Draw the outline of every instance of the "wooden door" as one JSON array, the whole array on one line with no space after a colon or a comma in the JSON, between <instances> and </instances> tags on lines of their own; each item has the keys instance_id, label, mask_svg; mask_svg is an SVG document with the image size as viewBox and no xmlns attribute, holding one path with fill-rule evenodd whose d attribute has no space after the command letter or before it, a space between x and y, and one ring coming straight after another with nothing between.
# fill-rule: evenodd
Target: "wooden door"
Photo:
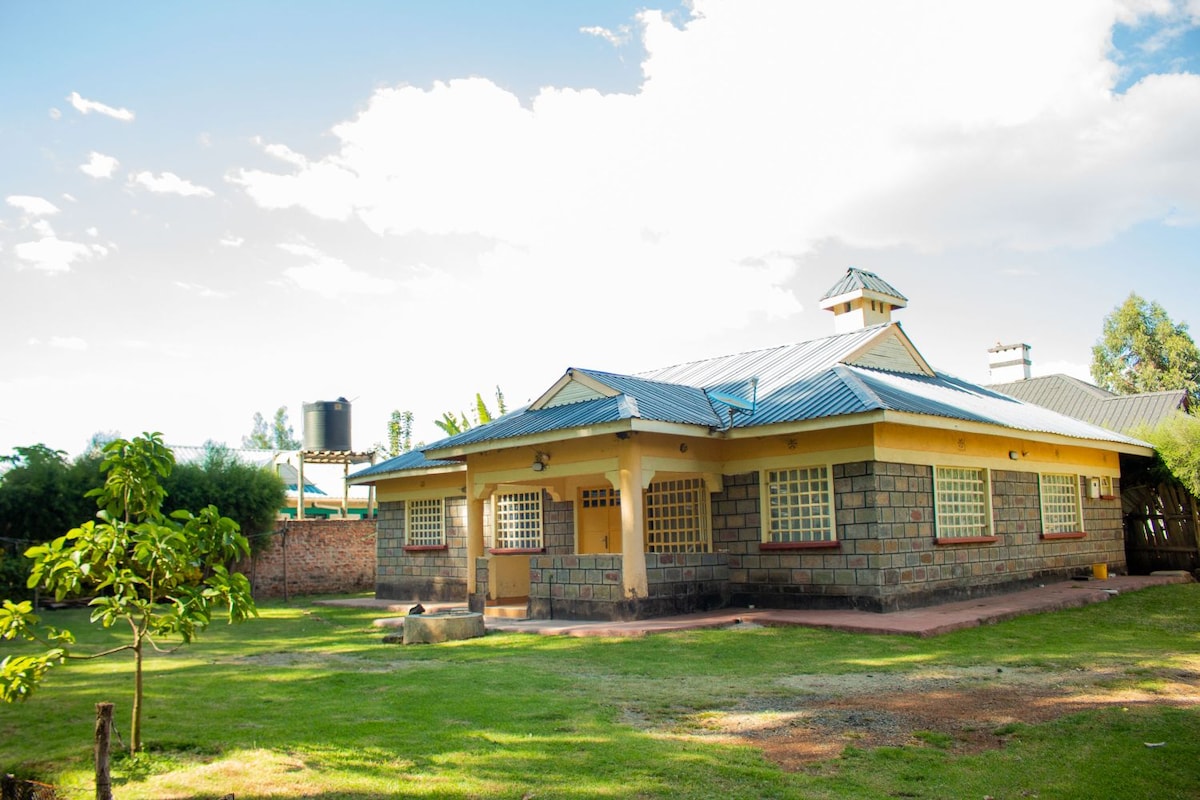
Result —
<instances>
[{"instance_id":1,"label":"wooden door","mask_svg":"<svg viewBox=\"0 0 1200 800\"><path fill-rule=\"evenodd\" d=\"M620 492L607 486L580 488L577 499L579 534L579 553L619 553L621 549L621 525Z\"/></svg>"}]
</instances>

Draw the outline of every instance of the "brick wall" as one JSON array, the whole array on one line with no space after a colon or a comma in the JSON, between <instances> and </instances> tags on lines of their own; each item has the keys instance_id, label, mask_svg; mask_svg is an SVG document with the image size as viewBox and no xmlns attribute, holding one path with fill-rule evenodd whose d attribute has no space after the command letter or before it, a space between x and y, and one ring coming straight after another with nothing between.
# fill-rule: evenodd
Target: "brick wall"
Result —
<instances>
[{"instance_id":1,"label":"brick wall","mask_svg":"<svg viewBox=\"0 0 1200 800\"><path fill-rule=\"evenodd\" d=\"M292 520L282 522L266 550L235 568L250 577L256 599L285 596L284 580L286 571L286 593L290 595L345 593L367 591L373 587L376 567L375 520Z\"/></svg>"},{"instance_id":2,"label":"brick wall","mask_svg":"<svg viewBox=\"0 0 1200 800\"><path fill-rule=\"evenodd\" d=\"M380 503L378 525L378 566L374 584L377 598L398 600L454 602L466 600L466 499L461 497L448 497L445 502L444 519L446 542L445 549L405 551L405 501L389 501Z\"/></svg>"}]
</instances>

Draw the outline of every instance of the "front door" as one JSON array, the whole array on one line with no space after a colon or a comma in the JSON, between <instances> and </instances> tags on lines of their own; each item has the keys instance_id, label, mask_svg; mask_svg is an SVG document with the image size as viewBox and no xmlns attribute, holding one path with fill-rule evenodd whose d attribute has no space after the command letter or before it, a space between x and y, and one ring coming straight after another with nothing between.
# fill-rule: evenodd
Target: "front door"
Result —
<instances>
[{"instance_id":1,"label":"front door","mask_svg":"<svg viewBox=\"0 0 1200 800\"><path fill-rule=\"evenodd\" d=\"M620 492L609 487L600 487L580 488L577 500L579 532L579 553L621 553L621 523Z\"/></svg>"}]
</instances>

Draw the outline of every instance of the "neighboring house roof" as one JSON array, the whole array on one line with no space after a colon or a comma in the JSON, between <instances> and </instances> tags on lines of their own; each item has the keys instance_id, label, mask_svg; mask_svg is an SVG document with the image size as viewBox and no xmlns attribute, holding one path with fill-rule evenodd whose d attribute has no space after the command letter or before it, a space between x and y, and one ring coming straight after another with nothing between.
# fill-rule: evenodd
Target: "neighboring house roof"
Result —
<instances>
[{"instance_id":1,"label":"neighboring house roof","mask_svg":"<svg viewBox=\"0 0 1200 800\"><path fill-rule=\"evenodd\" d=\"M283 481L288 497L294 499L298 497L299 474L295 462L298 451L250 448L222 448L244 464L274 469ZM339 465L315 464L305 461L304 492L306 496L340 498L343 494L343 471ZM178 463L202 463L207 456L208 446L170 445ZM351 489L351 498L366 500L365 490Z\"/></svg>"},{"instance_id":2,"label":"neighboring house roof","mask_svg":"<svg viewBox=\"0 0 1200 800\"><path fill-rule=\"evenodd\" d=\"M907 413L995 425L1010 429L1136 446L1148 446L1138 440L960 380L932 370L895 322L806 342L672 366L638 375L571 369L534 403L490 422L426 446L421 453L409 453L351 475L351 481L412 470L456 466L454 458L494 442L633 421L696 426L713 430L742 430L783 423L798 423L880 411Z\"/></svg>"},{"instance_id":3,"label":"neighboring house roof","mask_svg":"<svg viewBox=\"0 0 1200 800\"><path fill-rule=\"evenodd\" d=\"M993 390L1029 403L1039 405L1065 415L1077 418L1108 429L1127 433L1142 425L1153 427L1177 412L1188 410L1188 395L1184 389L1124 395L1115 394L1081 380L1063 374L1056 374L989 386Z\"/></svg>"}]
</instances>

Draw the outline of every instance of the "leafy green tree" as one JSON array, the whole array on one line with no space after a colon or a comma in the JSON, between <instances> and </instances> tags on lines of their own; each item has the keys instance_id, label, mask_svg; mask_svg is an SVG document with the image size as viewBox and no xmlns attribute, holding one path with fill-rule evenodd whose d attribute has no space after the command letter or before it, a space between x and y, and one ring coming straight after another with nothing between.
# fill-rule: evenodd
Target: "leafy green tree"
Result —
<instances>
[{"instance_id":1,"label":"leafy green tree","mask_svg":"<svg viewBox=\"0 0 1200 800\"><path fill-rule=\"evenodd\" d=\"M259 449L292 450L300 449L302 443L294 435L294 430L289 422L286 406L280 406L275 412L272 421L268 422L263 416L261 412L255 412L253 419L253 425L251 433L242 439L243 447Z\"/></svg>"},{"instance_id":2,"label":"leafy green tree","mask_svg":"<svg viewBox=\"0 0 1200 800\"><path fill-rule=\"evenodd\" d=\"M5 468L0 477L0 597L23 599L33 596L25 585L30 565L22 553L31 545L48 541L95 513L95 502L84 495L102 483L99 467L101 459L98 455L84 455L70 463L64 452L37 444L14 448L13 455L0 458Z\"/></svg>"},{"instance_id":3,"label":"leafy green tree","mask_svg":"<svg viewBox=\"0 0 1200 800\"><path fill-rule=\"evenodd\" d=\"M247 578L239 573L230 573L225 566L250 551L236 524L211 505L194 514L182 510L165 517L161 511L166 492L161 481L171 474L175 457L157 432L129 440L119 439L106 445L101 469L105 476L104 485L90 493L99 505L98 521L89 521L46 544L30 548L25 554L34 561L28 586L39 586L60 598L91 596L92 620L108 628L121 623L129 628L129 643L98 653L83 656L70 652L75 640L70 632L41 627L29 601L5 600L0 608L0 639L25 638L40 642L48 649L35 655L9 655L0 662L0 699L10 702L27 698L51 668L70 658L95 658L129 650L134 656L134 689L129 749L135 755L142 745L143 661L146 646L162 652L162 645L178 640L171 650L190 642L209 625L215 612L223 608L232 624L257 614Z\"/></svg>"},{"instance_id":4,"label":"leafy green tree","mask_svg":"<svg viewBox=\"0 0 1200 800\"><path fill-rule=\"evenodd\" d=\"M1091 374L1098 386L1118 394L1132 394L1173 389L1186 389L1193 403L1200 399L1200 352L1190 336L1187 323L1174 323L1158 302L1149 302L1132 292L1126 300L1104 319L1102 337L1093 348Z\"/></svg>"},{"instance_id":5,"label":"leafy green tree","mask_svg":"<svg viewBox=\"0 0 1200 800\"><path fill-rule=\"evenodd\" d=\"M169 476L162 481L168 497L167 508L202 508L213 504L238 524L242 534L249 539L253 553L261 552L268 543L267 533L274 530L277 516L286 499L286 488L283 481L273 469L243 463L226 446L206 441L203 459L197 463L177 464Z\"/></svg>"},{"instance_id":6,"label":"leafy green tree","mask_svg":"<svg viewBox=\"0 0 1200 800\"><path fill-rule=\"evenodd\" d=\"M1154 445L1159 465L1157 472L1160 479L1169 476L1178 481L1195 497L1200 497L1200 418L1180 413L1172 416L1153 429L1136 431L1135 435Z\"/></svg>"}]
</instances>

